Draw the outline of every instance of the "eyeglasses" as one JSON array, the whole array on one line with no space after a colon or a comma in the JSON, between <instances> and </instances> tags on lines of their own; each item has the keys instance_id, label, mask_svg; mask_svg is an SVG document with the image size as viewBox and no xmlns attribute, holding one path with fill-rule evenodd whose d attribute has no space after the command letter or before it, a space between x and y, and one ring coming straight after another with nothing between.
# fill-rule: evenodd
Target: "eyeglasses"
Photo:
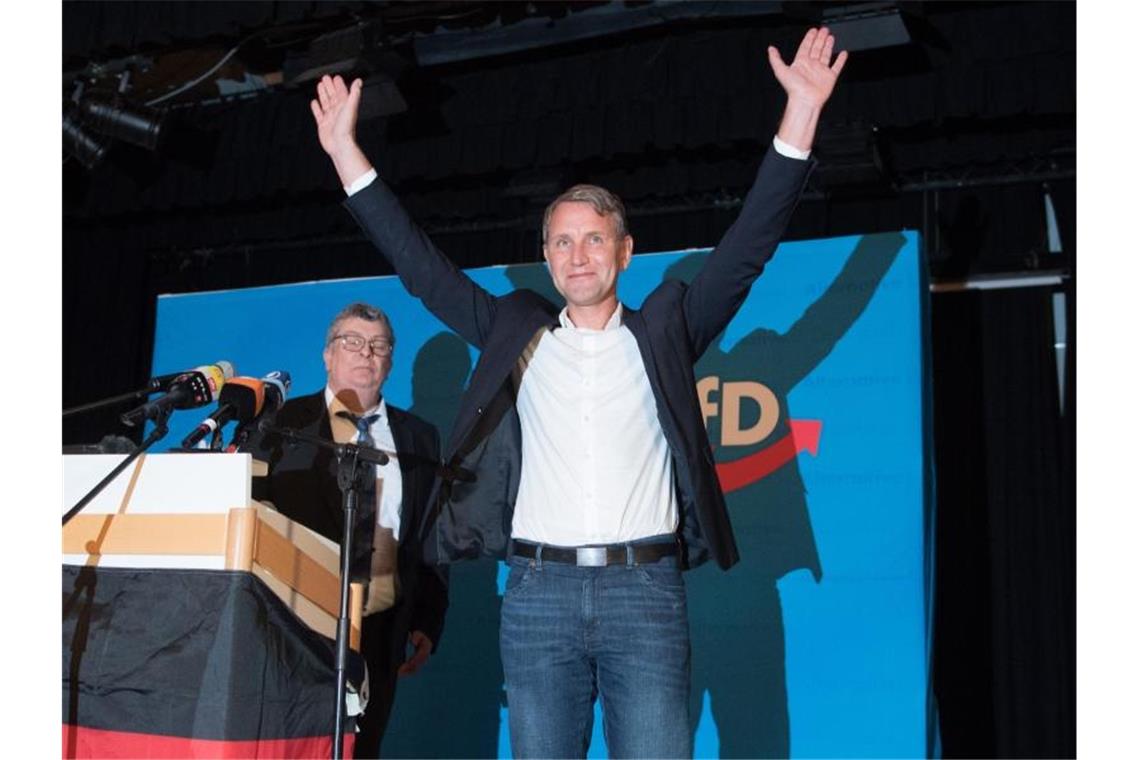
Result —
<instances>
[{"instance_id":1,"label":"eyeglasses","mask_svg":"<svg viewBox=\"0 0 1140 760\"><path fill-rule=\"evenodd\" d=\"M351 334L341 334L333 337L331 342L338 342L345 350L356 353L362 352L366 344L369 346L373 355L380 356L387 356L391 354L394 347L393 343L387 339L375 338L370 341L359 335Z\"/></svg>"}]
</instances>

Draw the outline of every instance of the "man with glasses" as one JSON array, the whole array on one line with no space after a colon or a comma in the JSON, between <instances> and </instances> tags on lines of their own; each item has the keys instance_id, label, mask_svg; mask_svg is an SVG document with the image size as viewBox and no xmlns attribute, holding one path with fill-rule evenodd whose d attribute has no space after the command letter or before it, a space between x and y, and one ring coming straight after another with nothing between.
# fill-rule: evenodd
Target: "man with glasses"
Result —
<instances>
[{"instance_id":1,"label":"man with glasses","mask_svg":"<svg viewBox=\"0 0 1140 760\"><path fill-rule=\"evenodd\" d=\"M523 757L585 757L592 728L594 700L601 698L608 751L618 757L689 757L689 635L682 570L712 558L726 570L738 560L737 551L695 389L693 365L735 314L780 241L810 170L809 155L819 118L848 55L833 56L834 38L826 28L808 30L790 66L769 46L769 66L788 97L776 136L736 221L689 285L669 280L653 291L636 311L618 302L617 279L629 264L634 247L620 199L593 184L573 187L550 203L543 221L543 250L552 278L566 305L561 309L528 289L494 297L453 266L408 216L357 144L355 130L363 82L324 76L311 105L320 141L348 194L346 206L409 290L438 318L482 352L453 427L425 541L425 556L441 564L482 555L506 557L511 568L502 603L500 638L513 754ZM474 472L473 481L448 474Z\"/></svg>"},{"instance_id":2,"label":"man with glasses","mask_svg":"<svg viewBox=\"0 0 1140 760\"><path fill-rule=\"evenodd\" d=\"M391 370L395 338L387 315L380 308L353 302L336 315L328 329L322 355L328 379L323 391L288 401L277 413L276 424L344 443L361 443L390 453L389 462L368 475L359 504L352 563L352 579L367 581L361 651L369 670L369 704L359 720L354 756L376 758L394 697L397 677L413 673L422 667L438 643L447 604L446 576L440 569L424 564L417 534L437 466L439 451L438 431L426 421L386 403L381 389ZM275 435L255 438L246 450L269 465L268 477L254 479L253 497L270 502L284 515L339 543L343 532L343 500L337 484L337 463L330 451L303 444L288 445Z\"/></svg>"}]
</instances>

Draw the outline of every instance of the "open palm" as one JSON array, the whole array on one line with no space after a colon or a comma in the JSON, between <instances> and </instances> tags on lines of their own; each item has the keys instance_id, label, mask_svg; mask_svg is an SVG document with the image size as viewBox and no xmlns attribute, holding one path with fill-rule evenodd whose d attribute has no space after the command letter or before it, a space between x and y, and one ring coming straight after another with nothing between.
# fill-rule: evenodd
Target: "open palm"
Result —
<instances>
[{"instance_id":1,"label":"open palm","mask_svg":"<svg viewBox=\"0 0 1140 760\"><path fill-rule=\"evenodd\" d=\"M317 127L320 144L327 153L334 155L341 149L353 143L355 139L355 130L362 88L361 79L354 80L350 89L341 76L330 77L325 75L317 85L317 98L309 102Z\"/></svg>"},{"instance_id":2,"label":"open palm","mask_svg":"<svg viewBox=\"0 0 1140 760\"><path fill-rule=\"evenodd\" d=\"M785 65L776 47L768 46L768 56L773 72L790 99L800 100L821 108L830 96L840 73L847 59L847 51L841 51L836 57L834 63L831 62L835 38L824 26L819 29L810 29L803 38L791 65Z\"/></svg>"}]
</instances>

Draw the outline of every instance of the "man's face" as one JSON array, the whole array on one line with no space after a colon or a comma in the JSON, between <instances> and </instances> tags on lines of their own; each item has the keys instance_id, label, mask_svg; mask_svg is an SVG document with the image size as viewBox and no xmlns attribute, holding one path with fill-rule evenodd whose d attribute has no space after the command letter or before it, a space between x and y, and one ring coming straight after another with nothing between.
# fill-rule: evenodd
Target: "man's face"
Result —
<instances>
[{"instance_id":1,"label":"man's face","mask_svg":"<svg viewBox=\"0 0 1140 760\"><path fill-rule=\"evenodd\" d=\"M618 237L614 215L603 216L597 213L589 203L574 201L559 203L552 212L543 251L555 285L570 306L582 307L598 305L609 299L615 300L618 275L627 268L632 252L633 241L629 235Z\"/></svg>"},{"instance_id":2,"label":"man's face","mask_svg":"<svg viewBox=\"0 0 1140 760\"><path fill-rule=\"evenodd\" d=\"M358 336L366 342L360 352L350 351L341 339L335 339L325 347L323 355L329 387L338 396L344 391L354 392L364 409L377 401L380 389L390 372L392 364L392 355L380 356L370 346L371 341L382 340L391 343L391 336L381 321L374 322L355 317L350 317L339 322L334 331L335 336Z\"/></svg>"}]
</instances>

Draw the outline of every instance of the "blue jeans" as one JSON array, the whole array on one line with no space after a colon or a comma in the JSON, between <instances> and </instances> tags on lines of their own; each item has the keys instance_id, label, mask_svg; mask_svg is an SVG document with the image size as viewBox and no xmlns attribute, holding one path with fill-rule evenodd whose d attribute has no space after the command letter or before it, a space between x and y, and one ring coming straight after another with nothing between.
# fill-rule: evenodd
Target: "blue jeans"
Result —
<instances>
[{"instance_id":1,"label":"blue jeans","mask_svg":"<svg viewBox=\"0 0 1140 760\"><path fill-rule=\"evenodd\" d=\"M667 557L651 564L584 567L512 556L502 607L500 641L508 701L511 747L514 757L585 758L592 730L594 698L601 697L604 734L610 757L692 757L692 743L688 715L690 676L690 645L684 584L676 557Z\"/></svg>"}]
</instances>

